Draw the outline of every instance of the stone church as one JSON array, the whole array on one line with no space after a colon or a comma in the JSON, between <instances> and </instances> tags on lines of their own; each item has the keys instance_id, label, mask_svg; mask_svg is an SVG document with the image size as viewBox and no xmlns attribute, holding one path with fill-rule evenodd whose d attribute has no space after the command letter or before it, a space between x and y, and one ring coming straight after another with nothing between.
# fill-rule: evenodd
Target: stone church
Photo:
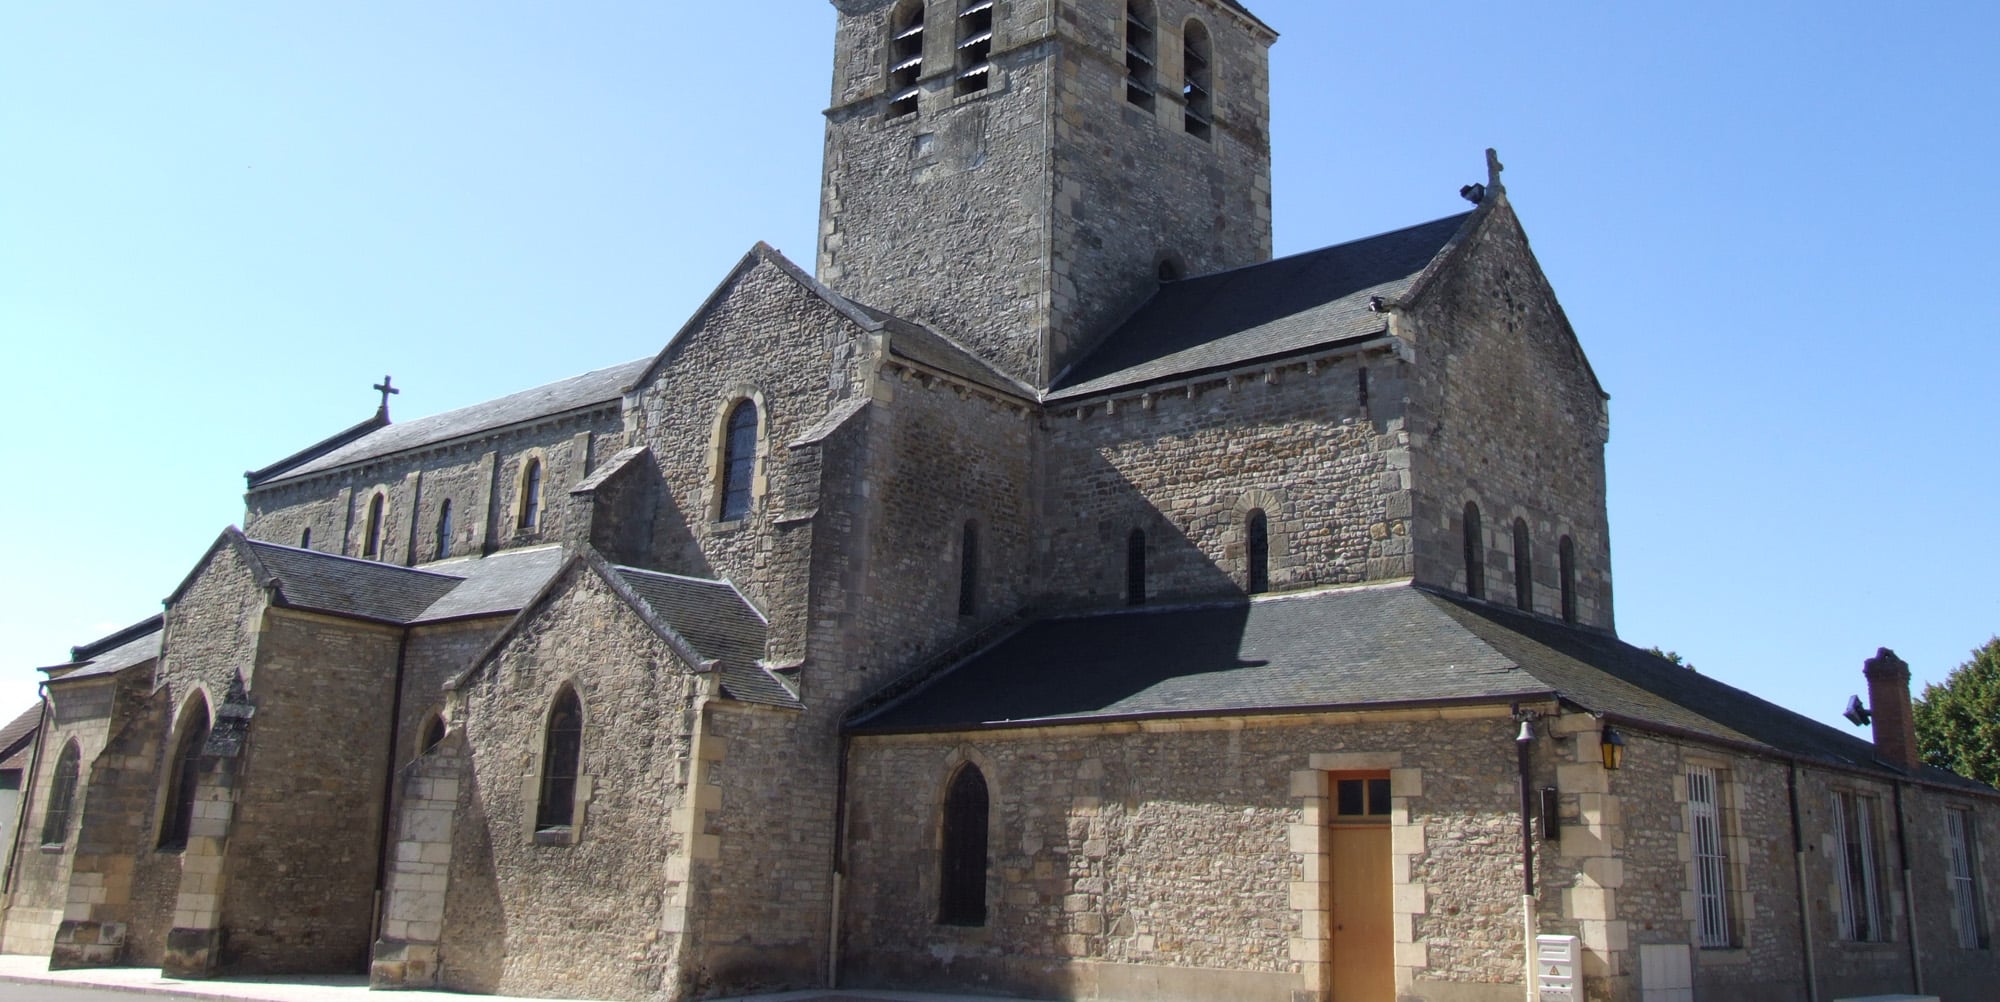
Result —
<instances>
[{"instance_id":1,"label":"stone church","mask_svg":"<svg viewBox=\"0 0 2000 1002\"><path fill-rule=\"evenodd\" d=\"M249 473L246 507L150 617L53 665L5 883L4 948L74 966L154 966L172 975L368 971L375 986L658 1001L810 987L938 988L1042 998L1366 1002L1548 999L1813 1001L1897 991L1973 1000L2000 972L1992 947L2000 793L1918 763L1905 665L1885 650L1865 662L1874 741L1852 738L1617 639L1605 494L1606 395L1534 258L1492 155L1462 214L1272 260L1267 55L1277 33L1235 0L838 0L818 253L810 271L758 243L657 353L448 413L391 423L386 400L374 417Z\"/></svg>"}]
</instances>

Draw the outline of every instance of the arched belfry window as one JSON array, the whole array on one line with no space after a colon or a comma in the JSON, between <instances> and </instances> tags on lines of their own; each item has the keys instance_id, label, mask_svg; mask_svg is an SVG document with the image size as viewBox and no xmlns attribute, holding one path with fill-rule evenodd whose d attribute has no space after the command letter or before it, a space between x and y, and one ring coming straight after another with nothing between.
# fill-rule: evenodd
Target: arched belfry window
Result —
<instances>
[{"instance_id":1,"label":"arched belfry window","mask_svg":"<svg viewBox=\"0 0 2000 1002\"><path fill-rule=\"evenodd\" d=\"M906 0L892 21L890 46L889 99L887 117L896 118L918 112L924 48L924 0Z\"/></svg>"},{"instance_id":2,"label":"arched belfry window","mask_svg":"<svg viewBox=\"0 0 2000 1002\"><path fill-rule=\"evenodd\" d=\"M938 920L941 925L982 926L986 921L986 903L989 797L986 781L976 765L967 762L953 776L944 801L940 847L940 888Z\"/></svg>"},{"instance_id":3,"label":"arched belfry window","mask_svg":"<svg viewBox=\"0 0 2000 1002\"><path fill-rule=\"evenodd\" d=\"M176 745L169 776L171 784L157 844L160 849L174 851L183 850L188 843L197 795L201 758L208 741L210 726L209 708L205 700L197 695L183 711L182 735Z\"/></svg>"},{"instance_id":4,"label":"arched belfry window","mask_svg":"<svg viewBox=\"0 0 2000 1002\"><path fill-rule=\"evenodd\" d=\"M954 0L963 4L958 20L956 92L961 95L976 93L987 89L990 83L991 69L989 59L994 39L993 0Z\"/></svg>"},{"instance_id":5,"label":"arched belfry window","mask_svg":"<svg viewBox=\"0 0 2000 1002\"><path fill-rule=\"evenodd\" d=\"M1470 597L1482 599L1486 597L1484 560L1485 546L1480 510L1475 502L1467 502L1463 510L1462 522L1463 542L1463 557L1466 579L1466 592Z\"/></svg>"},{"instance_id":6,"label":"arched belfry window","mask_svg":"<svg viewBox=\"0 0 2000 1002\"><path fill-rule=\"evenodd\" d=\"M1528 526L1524 519L1516 518L1513 527L1513 563L1516 604L1520 610L1533 611L1533 580L1531 542Z\"/></svg>"},{"instance_id":7,"label":"arched belfry window","mask_svg":"<svg viewBox=\"0 0 2000 1002\"><path fill-rule=\"evenodd\" d=\"M450 556L451 552L453 527L452 513L452 501L446 498L440 505L436 529L436 545L435 558L441 560Z\"/></svg>"},{"instance_id":8,"label":"arched belfry window","mask_svg":"<svg viewBox=\"0 0 2000 1002\"><path fill-rule=\"evenodd\" d=\"M371 497L366 518L363 551L364 558L378 558L382 550L382 539L384 518L385 496L379 492Z\"/></svg>"},{"instance_id":9,"label":"arched belfry window","mask_svg":"<svg viewBox=\"0 0 2000 1002\"><path fill-rule=\"evenodd\" d=\"M67 841L79 778L80 766L80 753L77 743L73 740L66 744L56 763L51 779L40 842L45 846L61 845Z\"/></svg>"},{"instance_id":10,"label":"arched belfry window","mask_svg":"<svg viewBox=\"0 0 2000 1002\"><path fill-rule=\"evenodd\" d=\"M723 477L718 518L723 521L734 521L747 517L751 510L758 435L758 412L754 401L745 399L736 403L727 418L721 471Z\"/></svg>"},{"instance_id":11,"label":"arched belfry window","mask_svg":"<svg viewBox=\"0 0 2000 1002\"><path fill-rule=\"evenodd\" d=\"M573 826L577 781L580 770L580 748L582 732L582 712L580 702L574 689L566 685L557 694L547 718L536 826L538 832L566 831Z\"/></svg>"},{"instance_id":12,"label":"arched belfry window","mask_svg":"<svg viewBox=\"0 0 2000 1002\"><path fill-rule=\"evenodd\" d=\"M1202 22L1191 20L1185 26L1183 34L1183 68L1184 132L1206 141L1211 137L1213 112L1212 83L1212 48L1209 34Z\"/></svg>"},{"instance_id":13,"label":"arched belfry window","mask_svg":"<svg viewBox=\"0 0 2000 1002\"><path fill-rule=\"evenodd\" d=\"M1247 564L1246 589L1250 594L1259 594L1269 590L1268 562L1269 558L1268 521L1265 512L1262 508L1252 510L1246 517L1245 528L1246 560Z\"/></svg>"},{"instance_id":14,"label":"arched belfry window","mask_svg":"<svg viewBox=\"0 0 2000 1002\"><path fill-rule=\"evenodd\" d=\"M1129 533L1128 540L1126 570L1126 597L1128 605L1143 605L1146 600L1146 537L1144 531L1136 528Z\"/></svg>"},{"instance_id":15,"label":"arched belfry window","mask_svg":"<svg viewBox=\"0 0 2000 1002\"><path fill-rule=\"evenodd\" d=\"M1574 543L1570 536L1565 535L1560 538L1558 547L1561 600L1561 615L1564 621L1573 624L1578 621L1575 557Z\"/></svg>"},{"instance_id":16,"label":"arched belfry window","mask_svg":"<svg viewBox=\"0 0 2000 1002\"><path fill-rule=\"evenodd\" d=\"M543 466L540 457L531 457L525 462L521 478L521 489L517 527L521 531L534 530L538 525L542 502L543 478Z\"/></svg>"},{"instance_id":17,"label":"arched belfry window","mask_svg":"<svg viewBox=\"0 0 2000 1002\"><path fill-rule=\"evenodd\" d=\"M439 713L432 713L428 718L425 723L421 738L420 753L427 753L443 741L447 732L445 721Z\"/></svg>"},{"instance_id":18,"label":"arched belfry window","mask_svg":"<svg viewBox=\"0 0 2000 1002\"><path fill-rule=\"evenodd\" d=\"M1127 67L1126 96L1127 102L1151 112L1155 106L1156 84L1156 24L1151 0L1129 0L1127 7L1126 30L1126 63Z\"/></svg>"},{"instance_id":19,"label":"arched belfry window","mask_svg":"<svg viewBox=\"0 0 2000 1002\"><path fill-rule=\"evenodd\" d=\"M958 615L971 616L977 612L978 600L977 596L979 580L979 542L977 524L969 520L963 525L960 552L960 572L958 602Z\"/></svg>"}]
</instances>

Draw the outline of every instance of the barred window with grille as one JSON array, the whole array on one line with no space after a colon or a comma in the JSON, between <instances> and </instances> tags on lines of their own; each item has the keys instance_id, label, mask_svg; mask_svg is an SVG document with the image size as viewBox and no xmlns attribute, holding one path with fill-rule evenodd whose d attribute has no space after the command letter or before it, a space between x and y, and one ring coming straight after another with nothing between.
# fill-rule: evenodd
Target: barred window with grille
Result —
<instances>
[{"instance_id":1,"label":"barred window with grille","mask_svg":"<svg viewBox=\"0 0 2000 1002\"><path fill-rule=\"evenodd\" d=\"M1876 798L1848 791L1836 791L1832 802L1833 820L1838 842L1838 851L1835 862L1839 867L1839 914L1841 938L1852 941L1877 941L1883 939L1877 873L1877 854L1875 834Z\"/></svg>"},{"instance_id":2,"label":"barred window with grille","mask_svg":"<svg viewBox=\"0 0 2000 1002\"><path fill-rule=\"evenodd\" d=\"M1724 846L1719 772L1712 767L1694 766L1688 769L1687 780L1695 872L1699 943L1704 948L1726 948L1733 945L1727 895L1727 860Z\"/></svg>"},{"instance_id":3,"label":"barred window with grille","mask_svg":"<svg viewBox=\"0 0 2000 1002\"><path fill-rule=\"evenodd\" d=\"M1959 945L1967 949L1984 949L1987 942L1978 884L1974 830L1969 812L1955 809L1946 812L1945 818L1951 859L1950 882L1953 905L1953 917Z\"/></svg>"}]
</instances>

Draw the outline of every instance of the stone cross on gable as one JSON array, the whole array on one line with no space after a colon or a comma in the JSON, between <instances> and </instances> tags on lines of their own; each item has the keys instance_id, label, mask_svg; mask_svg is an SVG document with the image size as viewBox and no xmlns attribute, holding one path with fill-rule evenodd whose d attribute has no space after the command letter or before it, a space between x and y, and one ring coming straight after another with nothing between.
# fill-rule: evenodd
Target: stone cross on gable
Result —
<instances>
[{"instance_id":1,"label":"stone cross on gable","mask_svg":"<svg viewBox=\"0 0 2000 1002\"><path fill-rule=\"evenodd\" d=\"M386 415L388 408L388 400L390 395L399 394L401 389L393 387L391 377L385 374L384 380L380 384L376 384L371 387L382 395L379 412Z\"/></svg>"}]
</instances>

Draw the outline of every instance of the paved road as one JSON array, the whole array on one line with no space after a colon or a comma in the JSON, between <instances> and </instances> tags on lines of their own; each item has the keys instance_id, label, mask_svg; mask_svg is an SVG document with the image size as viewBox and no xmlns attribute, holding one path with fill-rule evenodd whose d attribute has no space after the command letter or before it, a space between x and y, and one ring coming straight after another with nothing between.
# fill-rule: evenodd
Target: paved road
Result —
<instances>
[{"instance_id":1,"label":"paved road","mask_svg":"<svg viewBox=\"0 0 2000 1002\"><path fill-rule=\"evenodd\" d=\"M132 992L13 983L0 983L0 1000L7 1002L143 1002L146 996Z\"/></svg>"}]
</instances>

